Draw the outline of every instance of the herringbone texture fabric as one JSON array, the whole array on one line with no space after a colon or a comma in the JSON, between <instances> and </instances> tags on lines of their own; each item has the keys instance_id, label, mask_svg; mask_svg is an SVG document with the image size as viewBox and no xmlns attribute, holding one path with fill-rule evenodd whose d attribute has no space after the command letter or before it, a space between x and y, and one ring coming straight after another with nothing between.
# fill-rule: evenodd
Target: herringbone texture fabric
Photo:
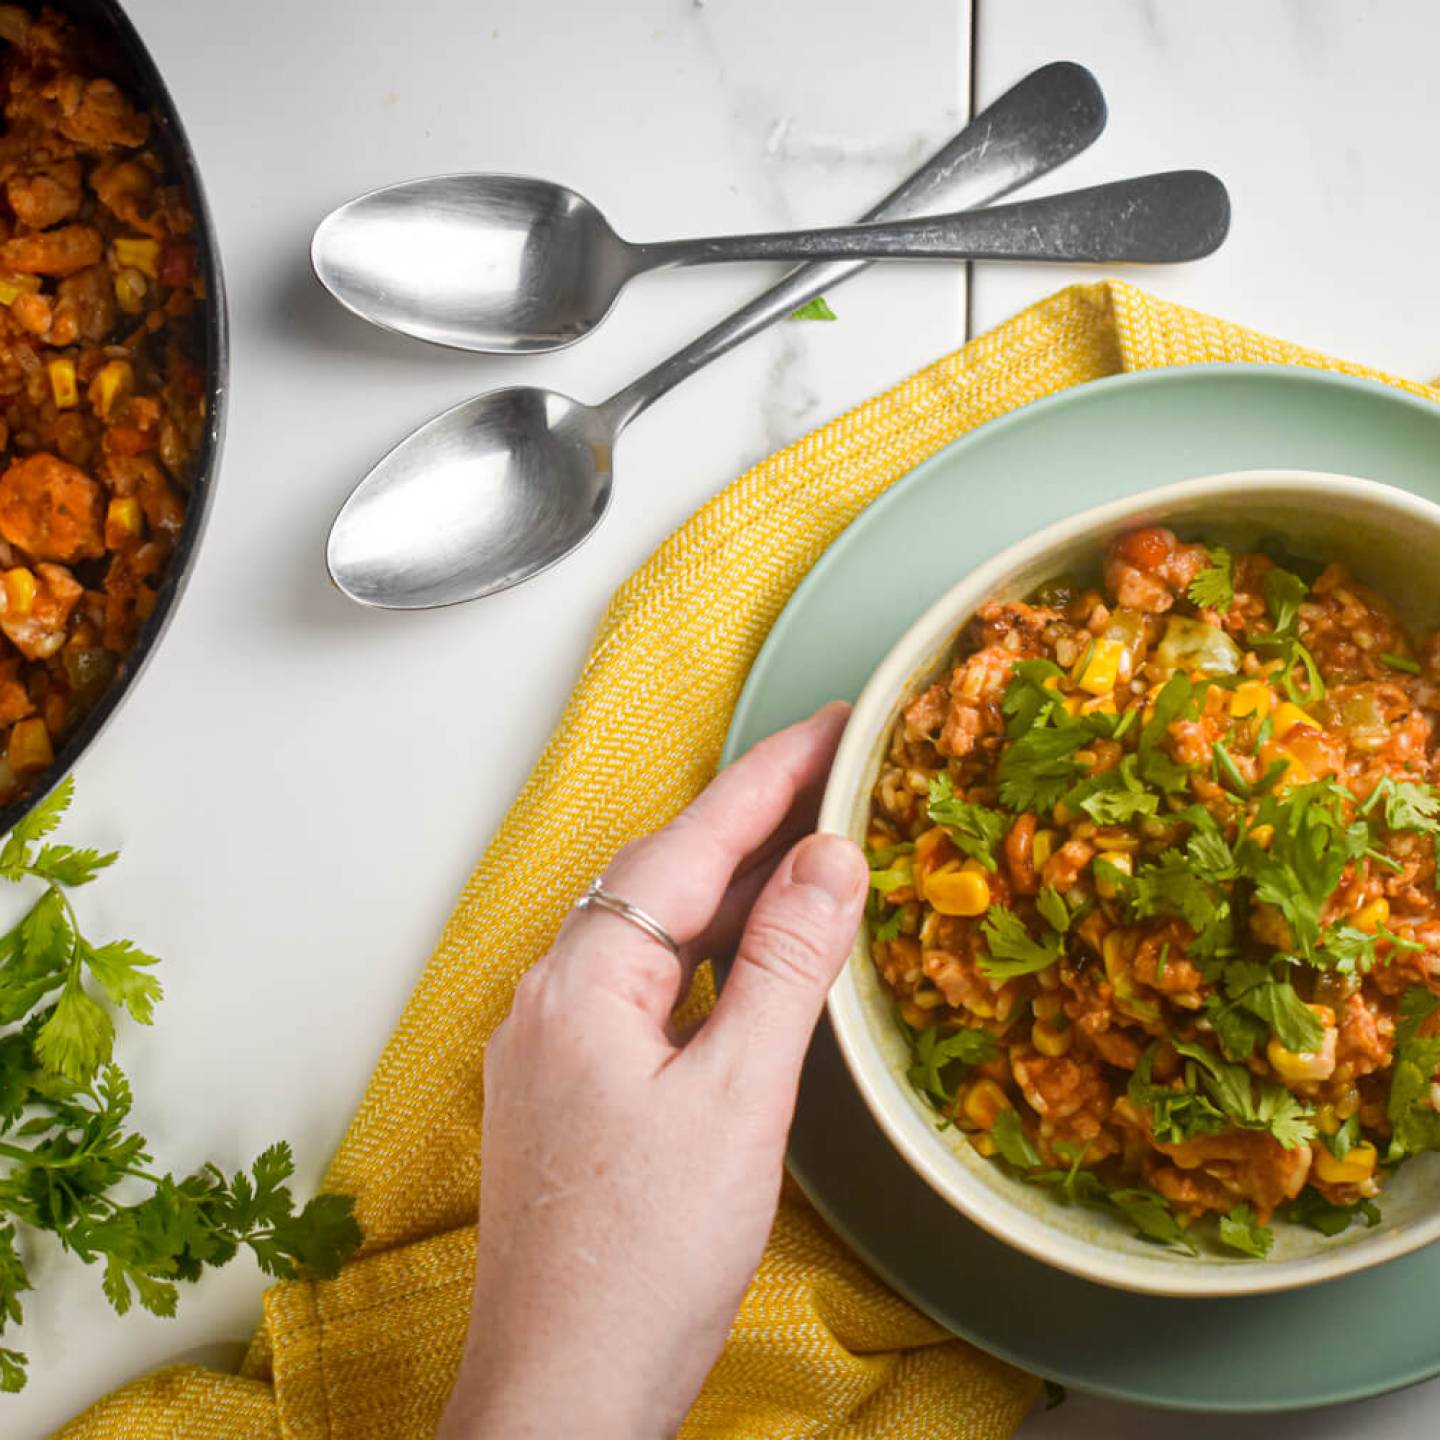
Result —
<instances>
[{"instance_id":1,"label":"herringbone texture fabric","mask_svg":"<svg viewBox=\"0 0 1440 1440\"><path fill-rule=\"evenodd\" d=\"M578 890L622 843L667 821L714 773L731 710L755 653L796 585L844 526L906 471L973 427L1062 388L1121 371L1200 362L1270 362L1365 374L1433 399L1438 392L1270 339L1112 282L1067 289L752 468L685 524L614 597L560 726L462 895L335 1159L328 1184L357 1195L366 1248L335 1282L274 1287L242 1378L177 1366L131 1385L65 1427L66 1440L128 1440L153 1437L411 1440L433 1431L462 1350L472 1273L484 1044L506 1013L518 976L541 956ZM725 1349L683 1431L686 1440L880 1440L990 1440L1010 1434L1032 1401L1035 1382L950 1337L877 1283L788 1187L770 1245Z\"/></svg>"}]
</instances>

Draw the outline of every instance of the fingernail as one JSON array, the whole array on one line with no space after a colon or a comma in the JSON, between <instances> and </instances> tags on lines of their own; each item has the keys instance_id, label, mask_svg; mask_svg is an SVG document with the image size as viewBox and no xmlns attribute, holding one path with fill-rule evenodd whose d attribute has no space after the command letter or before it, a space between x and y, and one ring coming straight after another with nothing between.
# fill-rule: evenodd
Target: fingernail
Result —
<instances>
[{"instance_id":1,"label":"fingernail","mask_svg":"<svg viewBox=\"0 0 1440 1440\"><path fill-rule=\"evenodd\" d=\"M791 884L805 886L821 891L836 905L852 901L863 883L862 866L857 863L858 853L852 843L839 836L817 835L808 838L798 847L791 869Z\"/></svg>"}]
</instances>

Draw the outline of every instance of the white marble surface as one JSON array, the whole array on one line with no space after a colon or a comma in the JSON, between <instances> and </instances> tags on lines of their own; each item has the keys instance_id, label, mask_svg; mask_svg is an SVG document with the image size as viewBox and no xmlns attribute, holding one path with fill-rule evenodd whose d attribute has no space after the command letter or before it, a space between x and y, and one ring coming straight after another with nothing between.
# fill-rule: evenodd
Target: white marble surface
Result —
<instances>
[{"instance_id":1,"label":"white marble surface","mask_svg":"<svg viewBox=\"0 0 1440 1440\"><path fill-rule=\"evenodd\" d=\"M443 354L371 332L330 306L308 279L304 251L311 226L337 200L395 177L454 169L504 169L548 175L582 189L634 238L851 218L887 189L969 113L971 15L965 0L633 0L607 6L574 0L130 0L133 15L171 81L207 175L231 288L235 382L222 487L193 585L151 671L80 775L74 834L126 850L121 868L84 897L87 918L164 954L167 995L153 1035L121 1044L161 1166L185 1169L206 1156L236 1166L282 1132L297 1146L306 1184L318 1176L459 887L557 716L606 596L676 524L750 462L962 341L966 329L963 276L939 266L871 272L833 296L840 324L783 327L730 355L639 420L622 445L617 498L599 538L541 581L483 604L427 616L372 615L350 608L327 588L319 559L327 520L357 474L415 422L479 388L521 377L597 399L670 350L764 281L756 266L638 281L603 331L569 353L513 363ZM1440 109L1427 69L1437 26L1425 1L1181 4L979 0L978 90L986 98L1041 60L1073 56L1093 65L1113 100L1110 132L1063 184L1178 164L1212 165L1236 191L1234 241L1207 266L1146 276L1152 287L1306 341L1422 375L1440 370L1440 302L1427 247L1440 207L1420 162ZM35 1436L138 1371L178 1357L231 1355L253 1326L263 1279L240 1261L184 1297L179 1321L108 1315L94 1273L41 1253L23 1341L35 1373L25 1396L0 1401L0 1435ZM1419 1440L1440 1394L1420 1390L1366 1408L1259 1422L1164 1418L1082 1399L1026 1422L1024 1440L1210 1436ZM984 271L974 290L974 322L983 329L1069 274Z\"/></svg>"}]
</instances>

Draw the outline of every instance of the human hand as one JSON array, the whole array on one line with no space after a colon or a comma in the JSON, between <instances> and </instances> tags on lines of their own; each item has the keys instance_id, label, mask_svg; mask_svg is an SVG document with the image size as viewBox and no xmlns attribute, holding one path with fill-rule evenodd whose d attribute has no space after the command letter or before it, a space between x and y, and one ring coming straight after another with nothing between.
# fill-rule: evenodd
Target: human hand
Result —
<instances>
[{"instance_id":1,"label":"human hand","mask_svg":"<svg viewBox=\"0 0 1440 1440\"><path fill-rule=\"evenodd\" d=\"M439 1433L442 1440L569 1436L634 1440L674 1434L723 1344L773 1223L801 1065L827 990L854 941L867 887L867 866L855 845L834 835L804 838L848 712L837 703L761 743L720 775L682 815L658 833L625 847L606 871L605 888L652 915L682 945L681 957L619 917L594 909L571 914L549 954L528 972L487 1052L476 1280L471 1325L461 1370ZM735 962L714 1012L691 1038L676 1037L667 1024L694 961L734 950Z\"/></svg>"}]
</instances>

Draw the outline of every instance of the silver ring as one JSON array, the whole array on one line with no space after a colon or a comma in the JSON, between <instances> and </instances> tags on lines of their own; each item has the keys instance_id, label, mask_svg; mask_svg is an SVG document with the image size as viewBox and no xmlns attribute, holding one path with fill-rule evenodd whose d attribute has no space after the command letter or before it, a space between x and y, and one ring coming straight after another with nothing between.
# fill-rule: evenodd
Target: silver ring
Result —
<instances>
[{"instance_id":1,"label":"silver ring","mask_svg":"<svg viewBox=\"0 0 1440 1440\"><path fill-rule=\"evenodd\" d=\"M608 911L634 926L678 956L680 952L680 946L662 925L642 909L604 889L601 880L594 880L574 905L577 910L596 908Z\"/></svg>"}]
</instances>

